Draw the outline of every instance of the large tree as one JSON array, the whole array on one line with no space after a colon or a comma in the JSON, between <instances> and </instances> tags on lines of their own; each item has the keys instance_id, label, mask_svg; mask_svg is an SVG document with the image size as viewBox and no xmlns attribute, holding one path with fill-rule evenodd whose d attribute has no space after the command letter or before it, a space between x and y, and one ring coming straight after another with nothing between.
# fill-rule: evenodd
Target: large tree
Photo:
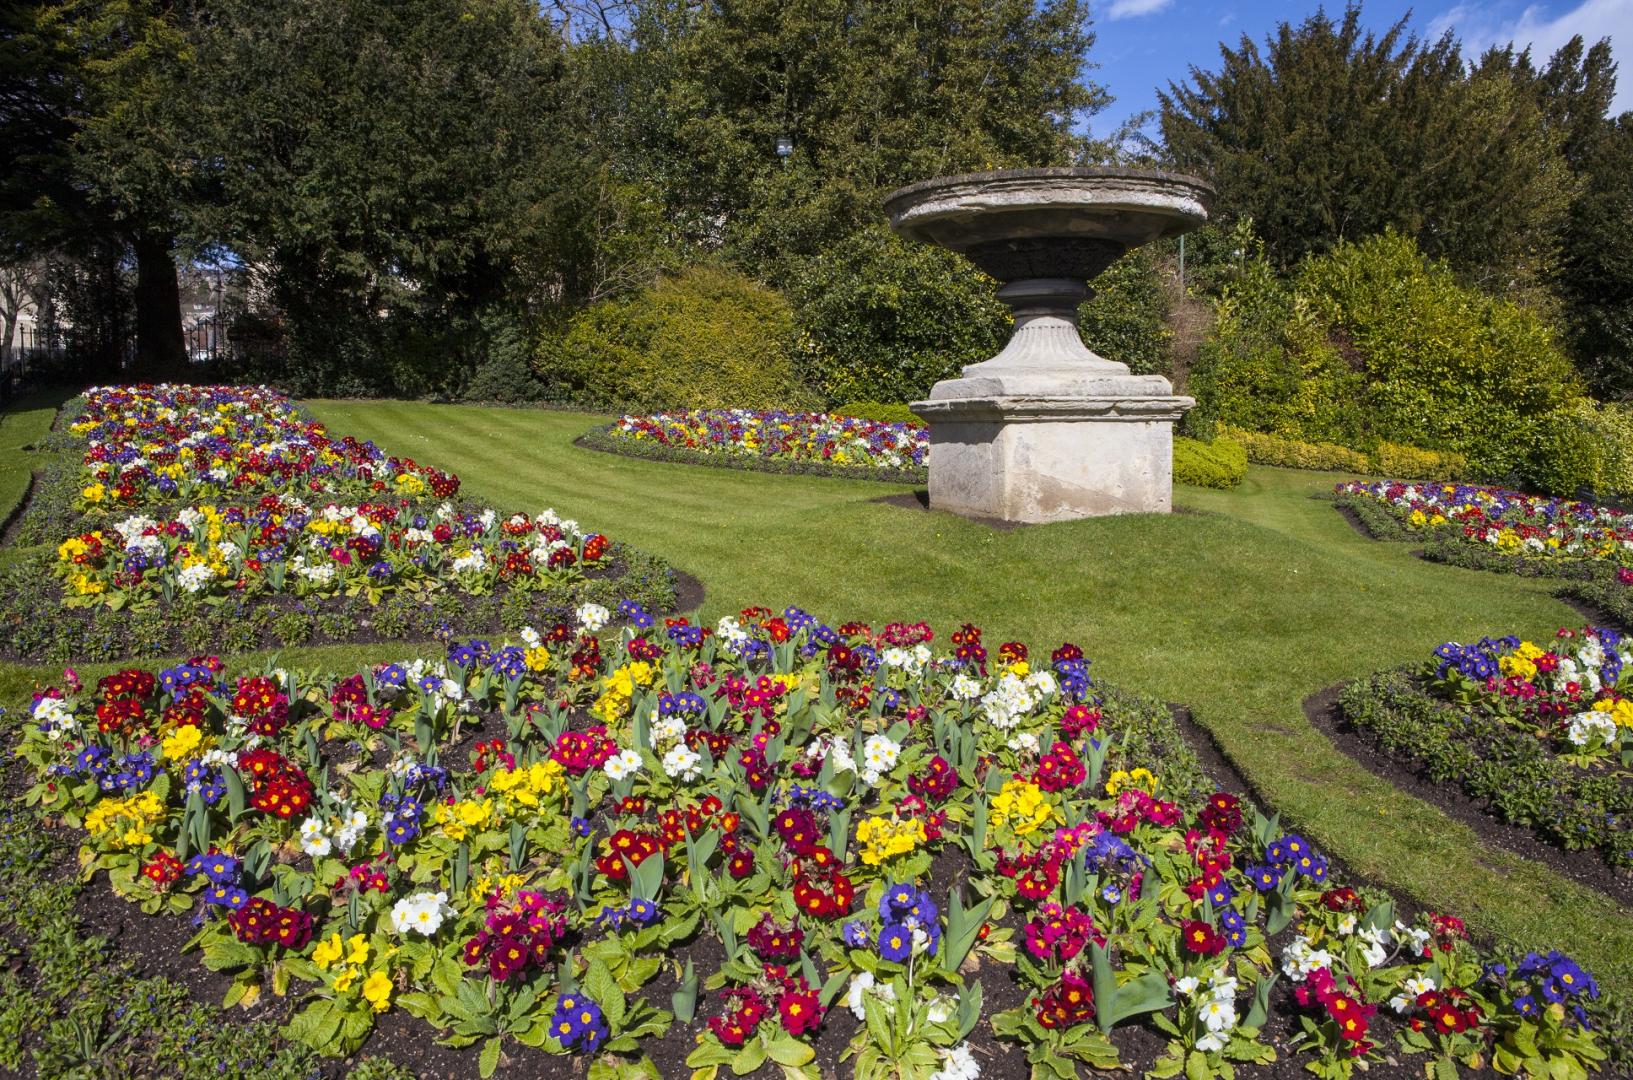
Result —
<instances>
[{"instance_id":1,"label":"large tree","mask_svg":"<svg viewBox=\"0 0 1633 1080\"><path fill-rule=\"evenodd\" d=\"M193 202L179 111L187 61L186 29L190 16L181 4L154 0L72 0L68 2L9 5L0 22L0 140L17 149L14 166L0 186L0 231L12 258L54 250L103 265L111 258L135 266L136 370L150 376L174 373L184 362L175 248L178 235L186 226ZM100 358L103 369L117 365L119 343L110 341ZM96 276L111 281L104 267Z\"/></svg>"},{"instance_id":2,"label":"large tree","mask_svg":"<svg viewBox=\"0 0 1633 1080\"><path fill-rule=\"evenodd\" d=\"M1092 38L1082 0L909 0L888 4L848 0L647 0L633 15L632 77L620 85L612 131L626 141L625 165L664 193L678 226L696 242L729 244L755 264L809 255L878 216L880 194L898 185L954 170L1070 163L1080 146L1072 125L1107 101L1104 92L1081 77ZM783 161L776 153L778 139L790 139L793 152Z\"/></svg>"},{"instance_id":3,"label":"large tree","mask_svg":"<svg viewBox=\"0 0 1633 1080\"><path fill-rule=\"evenodd\" d=\"M1599 397L1633 400L1633 252L1626 243L1626 234L1633 217L1633 113L1624 113L1617 121L1606 123L1606 130L1583 163L1587 182L1571 213L1566 231L1558 287L1565 304L1570 339L1580 368Z\"/></svg>"},{"instance_id":4,"label":"large tree","mask_svg":"<svg viewBox=\"0 0 1633 1080\"><path fill-rule=\"evenodd\" d=\"M271 274L279 304L289 317L297 349L321 370L309 370L315 384L349 376L353 388L443 389L457 386L464 373L449 340L492 308L522 303L528 281L549 278L553 187L563 183L550 159L563 43L528 0L219 0L198 37L195 85L198 136L211 153L207 166L223 195L210 231ZM390 353L401 362L394 372L382 367Z\"/></svg>"},{"instance_id":5,"label":"large tree","mask_svg":"<svg viewBox=\"0 0 1633 1080\"><path fill-rule=\"evenodd\" d=\"M1452 35L1427 43L1409 34L1404 19L1378 35L1365 29L1358 4L1335 19L1322 12L1297 25L1282 23L1261 46L1244 36L1234 49L1222 44L1218 70L1191 69L1189 80L1160 95L1162 135L1172 164L1213 178L1225 213L1252 217L1271 258L1285 269L1307 254L1393 227L1416 238L1424 250L1487 285L1532 284L1546 274L1558 229L1575 187L1560 151L1566 135L1544 113L1538 99L1501 71L1469 70Z\"/></svg>"}]
</instances>

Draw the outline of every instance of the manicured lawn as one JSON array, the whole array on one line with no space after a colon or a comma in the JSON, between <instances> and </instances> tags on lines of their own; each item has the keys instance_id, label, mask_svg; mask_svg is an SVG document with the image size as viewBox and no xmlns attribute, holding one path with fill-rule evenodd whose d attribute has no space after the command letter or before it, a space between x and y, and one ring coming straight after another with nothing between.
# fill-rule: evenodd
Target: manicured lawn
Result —
<instances>
[{"instance_id":1,"label":"manicured lawn","mask_svg":"<svg viewBox=\"0 0 1633 1080\"><path fill-rule=\"evenodd\" d=\"M28 450L33 444L47 435L58 407L66 395L53 392L43 392L24 396L0 413L0 522L7 520L26 496L32 471L39 464L39 455ZM0 564L13 553L0 551Z\"/></svg>"},{"instance_id":2,"label":"manicured lawn","mask_svg":"<svg viewBox=\"0 0 1633 1080\"><path fill-rule=\"evenodd\" d=\"M798 604L830 619L927 619L944 634L964 620L984 626L989 641L1022 640L1046 649L1068 639L1084 647L1101 678L1189 705L1254 785L1291 821L1365 877L1398 888L1423 904L1463 914L1475 929L1526 944L1558 944L1592 966L1612 993L1633 994L1633 919L1611 899L1483 843L1468 829L1378 780L1339 752L1304 719L1300 704L1311 692L1382 667L1419 661L1441 640L1507 632L1540 635L1581 620L1541 583L1420 562L1402 546L1366 542L1314 494L1328 490L1337 475L1255 468L1236 492L1179 489L1175 502L1190 513L1077 522L1003 532L941 514L875 502L906 487L643 462L579 449L571 441L599 419L583 414L390 402L313 402L310 406L330 426L460 473L466 493L508 509L555 509L663 556L703 580L708 593L702 614L708 621L751 604Z\"/></svg>"}]
</instances>

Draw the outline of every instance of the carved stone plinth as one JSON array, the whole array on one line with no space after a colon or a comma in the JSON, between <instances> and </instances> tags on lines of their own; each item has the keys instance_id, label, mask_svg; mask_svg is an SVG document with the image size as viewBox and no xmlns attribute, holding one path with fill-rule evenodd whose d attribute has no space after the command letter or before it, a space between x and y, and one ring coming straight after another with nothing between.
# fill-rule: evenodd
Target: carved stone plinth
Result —
<instances>
[{"instance_id":1,"label":"carved stone plinth","mask_svg":"<svg viewBox=\"0 0 1633 1080\"><path fill-rule=\"evenodd\" d=\"M930 506L969 515L1032 523L1128 512L1167 512L1171 504L1172 426L1194 403L1159 375L1139 375L1086 349L1077 330L1077 309L1092 292L1086 284L1132 247L1194 228L1206 220L1210 188L1189 176L1118 169L1037 169L978 174L929 181L896 191L885 202L894 229L906 236L959 251L1003 284L997 294L1015 313L1015 332L999 356L964 368L961 378L942 381L913 409L930 424L929 491Z\"/></svg>"}]
</instances>

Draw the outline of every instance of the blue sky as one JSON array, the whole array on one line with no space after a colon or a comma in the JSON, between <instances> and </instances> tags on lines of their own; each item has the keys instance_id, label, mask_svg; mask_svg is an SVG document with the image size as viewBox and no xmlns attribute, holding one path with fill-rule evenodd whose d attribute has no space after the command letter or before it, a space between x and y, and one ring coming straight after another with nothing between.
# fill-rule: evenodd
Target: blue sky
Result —
<instances>
[{"instance_id":1,"label":"blue sky","mask_svg":"<svg viewBox=\"0 0 1633 1080\"><path fill-rule=\"evenodd\" d=\"M1185 78L1191 66L1216 70L1221 39L1235 45L1243 33L1260 42L1281 21L1299 22L1319 7L1319 0L1099 0L1090 4L1097 40L1090 56L1099 66L1089 74L1116 98L1112 106L1089 122L1091 134L1107 135L1132 114L1157 107L1157 91ZM1380 31L1411 10L1410 27L1422 37L1436 37L1449 27L1464 41L1466 54L1511 41L1532 45L1533 56L1543 62L1573 34L1580 33L1590 42L1608 36L1621 67L1616 110L1633 109L1633 0L1556 0L1552 3L1497 0L1456 2L1424 0L1415 5L1397 0L1369 0L1362 9L1365 23ZM1342 15L1344 0L1326 3L1329 14Z\"/></svg>"}]
</instances>

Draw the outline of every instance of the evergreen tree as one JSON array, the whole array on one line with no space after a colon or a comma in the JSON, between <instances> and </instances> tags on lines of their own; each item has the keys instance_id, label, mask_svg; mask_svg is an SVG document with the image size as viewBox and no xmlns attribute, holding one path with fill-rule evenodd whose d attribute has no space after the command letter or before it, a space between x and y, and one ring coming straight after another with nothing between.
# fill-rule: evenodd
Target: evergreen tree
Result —
<instances>
[{"instance_id":1,"label":"evergreen tree","mask_svg":"<svg viewBox=\"0 0 1633 1080\"><path fill-rule=\"evenodd\" d=\"M1222 45L1219 70L1191 69L1189 81L1161 94L1160 123L1169 158L1176 167L1213 178L1225 214L1251 216L1275 264L1288 269L1307 254L1392 228L1415 237L1424 250L1487 285L1529 284L1544 275L1552 259L1559 222L1575 190L1561 154L1564 133L1549 125L1538 100L1498 72L1468 72L1458 44L1450 34L1428 43L1408 34L1404 18L1379 35L1363 29L1360 5L1350 5L1338 20L1320 12L1298 25L1283 22L1261 47L1244 36L1235 48Z\"/></svg>"}]
</instances>

